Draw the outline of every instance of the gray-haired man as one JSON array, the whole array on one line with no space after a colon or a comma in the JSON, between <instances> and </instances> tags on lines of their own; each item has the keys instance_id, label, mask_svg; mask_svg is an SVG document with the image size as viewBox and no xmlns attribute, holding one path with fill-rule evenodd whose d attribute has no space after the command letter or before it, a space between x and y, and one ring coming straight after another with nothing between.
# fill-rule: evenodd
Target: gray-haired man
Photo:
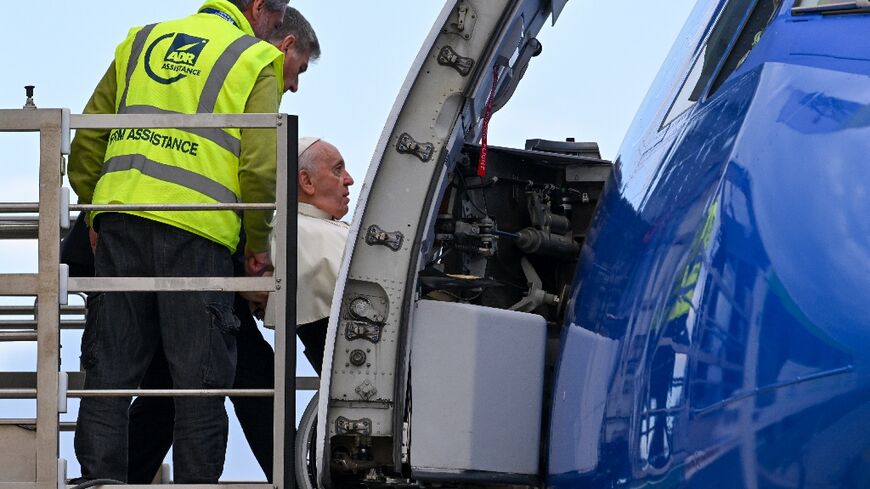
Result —
<instances>
[{"instance_id":1,"label":"gray-haired man","mask_svg":"<svg viewBox=\"0 0 870 489\"><path fill-rule=\"evenodd\" d=\"M288 0L208 0L189 16L132 29L117 48L112 63L98 83L84 111L91 114L230 113L277 112L281 54L272 46L255 38L266 39L282 22ZM251 132L215 135L164 128L150 140L181 141L175 150L155 147L142 138L120 138L118 130L79 130L71 146L68 175L81 203L147 203L274 202L275 162L259 152L274 147L274 133L260 140ZM194 290L175 294L112 292L90 295L82 348L82 366L87 390L126 389L138 387L155 354L167 357L173 386L184 389L225 388L233 385L235 358L234 320L231 313L233 294ZM241 223L234 212L173 213L140 210L121 212L94 212L89 215L97 276L224 276L232 273L231 253L238 241ZM180 483L216 483L222 472L226 446L227 418L221 398L175 398L175 480ZM126 480L128 467L127 436L129 397L87 397L81 399L74 443L83 478ZM251 270L268 267L269 213L246 211L243 218L248 240L245 254ZM195 151L178 150L179 145L199 149Z\"/></svg>"},{"instance_id":2,"label":"gray-haired man","mask_svg":"<svg viewBox=\"0 0 870 489\"><path fill-rule=\"evenodd\" d=\"M151 397L138 397L130 408L128 481L133 484L145 484L150 483L173 442L173 404L171 398ZM269 389L273 387L274 353L259 331L245 299L236 294L234 312L241 324L236 340L238 358L233 387L237 389ZM321 53L318 39L312 27L302 14L292 7L286 7L281 25L257 33L258 37L265 38L284 54L284 91L297 92L299 75L307 70L308 62L318 59ZM272 474L272 399L263 397L230 397L246 438L259 464L270 481ZM165 358L157 354L143 382L142 388L169 388L168 369ZM243 258L239 252L234 257L235 274L259 274L271 266L271 262L250 255ZM265 0L249 1L249 7L255 11ZM239 247L244 250L244 238ZM253 129L249 131L270 131L259 129Z\"/></svg>"}]
</instances>

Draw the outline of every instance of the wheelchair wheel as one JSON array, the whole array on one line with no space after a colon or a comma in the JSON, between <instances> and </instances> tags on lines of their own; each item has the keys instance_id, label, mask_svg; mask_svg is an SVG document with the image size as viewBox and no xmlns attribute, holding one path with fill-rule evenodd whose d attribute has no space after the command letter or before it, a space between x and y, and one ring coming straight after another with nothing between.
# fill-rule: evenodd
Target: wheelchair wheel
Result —
<instances>
[{"instance_id":1,"label":"wheelchair wheel","mask_svg":"<svg viewBox=\"0 0 870 489\"><path fill-rule=\"evenodd\" d=\"M316 433L318 402L319 396L316 392L303 412L295 440L295 472L296 482L299 489L317 489L316 456Z\"/></svg>"}]
</instances>

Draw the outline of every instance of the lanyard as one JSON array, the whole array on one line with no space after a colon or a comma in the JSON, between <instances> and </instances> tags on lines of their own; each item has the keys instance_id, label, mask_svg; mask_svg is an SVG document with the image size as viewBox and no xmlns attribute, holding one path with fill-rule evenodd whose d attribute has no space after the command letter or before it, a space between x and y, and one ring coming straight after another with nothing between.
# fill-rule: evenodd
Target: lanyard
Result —
<instances>
[{"instance_id":1,"label":"lanyard","mask_svg":"<svg viewBox=\"0 0 870 489\"><path fill-rule=\"evenodd\" d=\"M204 8L199 12L206 13L216 15L220 17L229 22L235 26L239 27L229 14L220 10L212 8Z\"/></svg>"}]
</instances>

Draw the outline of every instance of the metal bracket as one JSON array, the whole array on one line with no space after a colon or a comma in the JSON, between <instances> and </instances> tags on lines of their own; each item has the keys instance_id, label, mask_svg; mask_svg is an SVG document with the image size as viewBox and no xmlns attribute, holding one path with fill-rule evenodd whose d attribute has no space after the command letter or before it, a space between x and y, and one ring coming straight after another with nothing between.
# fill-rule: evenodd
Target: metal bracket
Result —
<instances>
[{"instance_id":1,"label":"metal bracket","mask_svg":"<svg viewBox=\"0 0 870 489\"><path fill-rule=\"evenodd\" d=\"M509 309L513 311L530 312L544 304L553 305L558 305L559 301L559 297L555 295L547 293L542 287L542 282L539 276L527 258L523 257L521 260L521 266L528 282L529 290L525 297L510 307Z\"/></svg>"},{"instance_id":2,"label":"metal bracket","mask_svg":"<svg viewBox=\"0 0 870 489\"><path fill-rule=\"evenodd\" d=\"M67 460L63 458L58 458L57 461L57 481L56 481L58 489L66 489L67 485L66 483L67 469Z\"/></svg>"},{"instance_id":3,"label":"metal bracket","mask_svg":"<svg viewBox=\"0 0 870 489\"><path fill-rule=\"evenodd\" d=\"M67 402L68 380L68 373L61 371L58 377L58 413L67 413Z\"/></svg>"},{"instance_id":4,"label":"metal bracket","mask_svg":"<svg viewBox=\"0 0 870 489\"><path fill-rule=\"evenodd\" d=\"M467 76L471 71L475 61L472 58L460 56L451 46L444 46L439 53L437 60L440 65L454 68L463 76Z\"/></svg>"},{"instance_id":5,"label":"metal bracket","mask_svg":"<svg viewBox=\"0 0 870 489\"><path fill-rule=\"evenodd\" d=\"M61 155L70 155L71 149L70 109L64 107L61 111Z\"/></svg>"},{"instance_id":6,"label":"metal bracket","mask_svg":"<svg viewBox=\"0 0 870 489\"><path fill-rule=\"evenodd\" d=\"M371 246L378 245L382 245L387 247L394 251L399 251L403 243L404 237L402 233L398 231L392 232L387 232L376 225L371 225L368 229L365 239L366 243Z\"/></svg>"},{"instance_id":7,"label":"metal bracket","mask_svg":"<svg viewBox=\"0 0 870 489\"><path fill-rule=\"evenodd\" d=\"M69 264L59 264L59 270L58 268L59 276L59 292L58 301L60 305L68 305L69 283Z\"/></svg>"},{"instance_id":8,"label":"metal bracket","mask_svg":"<svg viewBox=\"0 0 870 489\"><path fill-rule=\"evenodd\" d=\"M358 296L351 300L348 310L350 314L353 318L373 323L383 323L384 319L375 309L368 298L362 296Z\"/></svg>"},{"instance_id":9,"label":"metal bracket","mask_svg":"<svg viewBox=\"0 0 870 489\"><path fill-rule=\"evenodd\" d=\"M373 384L367 379L364 382L355 388L355 392L364 400L369 401L376 393L377 395L377 390Z\"/></svg>"},{"instance_id":10,"label":"metal bracket","mask_svg":"<svg viewBox=\"0 0 870 489\"><path fill-rule=\"evenodd\" d=\"M431 158L434 152L434 145L431 143L421 143L416 141L407 133L402 133L399 137L396 147L397 152L404 154L411 154L418 157L422 162L428 162Z\"/></svg>"},{"instance_id":11,"label":"metal bracket","mask_svg":"<svg viewBox=\"0 0 870 489\"><path fill-rule=\"evenodd\" d=\"M381 324L373 324L360 321L348 321L346 324L345 337L349 342L358 339L363 339L375 344L380 341L383 327Z\"/></svg>"},{"instance_id":12,"label":"metal bracket","mask_svg":"<svg viewBox=\"0 0 870 489\"><path fill-rule=\"evenodd\" d=\"M493 112L497 112L507 103L514 93L518 85L525 73L531 58L537 56L541 53L542 47L541 43L535 38L530 38L523 46L513 64L507 72L507 80L503 83L494 100L493 105Z\"/></svg>"},{"instance_id":13,"label":"metal bracket","mask_svg":"<svg viewBox=\"0 0 870 489\"><path fill-rule=\"evenodd\" d=\"M59 213L60 221L60 227L63 229L70 229L70 215L69 211L70 199L70 189L67 187L61 187L60 192L60 199L59 197L60 205Z\"/></svg>"},{"instance_id":14,"label":"metal bracket","mask_svg":"<svg viewBox=\"0 0 870 489\"><path fill-rule=\"evenodd\" d=\"M336 431L338 435L354 434L366 436L370 436L372 432L372 421L368 418L364 418L357 420L352 420L341 416L336 419Z\"/></svg>"},{"instance_id":15,"label":"metal bracket","mask_svg":"<svg viewBox=\"0 0 870 489\"><path fill-rule=\"evenodd\" d=\"M457 35L467 40L471 38L477 18L477 14L467 0L460 0L455 11L451 15L448 21L442 31L443 33Z\"/></svg>"}]
</instances>

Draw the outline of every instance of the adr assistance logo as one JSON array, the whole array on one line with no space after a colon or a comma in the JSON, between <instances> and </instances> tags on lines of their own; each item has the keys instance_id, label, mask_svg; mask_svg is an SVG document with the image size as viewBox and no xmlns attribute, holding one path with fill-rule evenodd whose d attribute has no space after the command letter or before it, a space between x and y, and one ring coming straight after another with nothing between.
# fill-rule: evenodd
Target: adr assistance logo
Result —
<instances>
[{"instance_id":1,"label":"adr assistance logo","mask_svg":"<svg viewBox=\"0 0 870 489\"><path fill-rule=\"evenodd\" d=\"M169 33L158 37L149 46L146 52L144 65L147 73L153 80L163 84L170 84L180 80L189 75L194 76L200 76L201 70L195 67L201 52L209 40L183 33ZM152 59L155 49L170 38L173 38L167 49L159 70L164 73L176 73L172 76L163 76L156 71L152 65Z\"/></svg>"}]
</instances>

